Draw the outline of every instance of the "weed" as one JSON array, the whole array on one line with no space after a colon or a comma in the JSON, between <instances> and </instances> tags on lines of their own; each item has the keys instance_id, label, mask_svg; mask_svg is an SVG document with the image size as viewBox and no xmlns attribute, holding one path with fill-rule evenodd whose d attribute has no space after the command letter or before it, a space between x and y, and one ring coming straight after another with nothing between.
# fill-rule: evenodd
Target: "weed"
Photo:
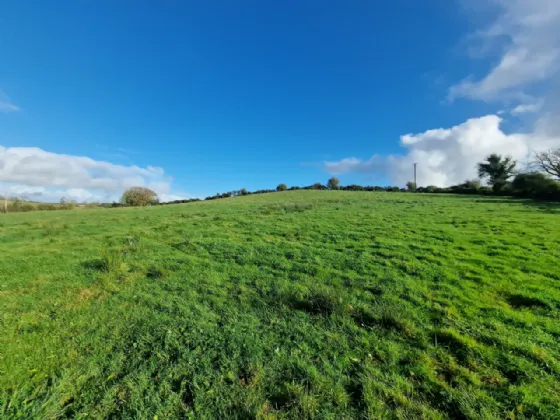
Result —
<instances>
[{"instance_id":1,"label":"weed","mask_svg":"<svg viewBox=\"0 0 560 420\"><path fill-rule=\"evenodd\" d=\"M156 279L161 278L166 278L168 275L168 271L163 268L158 267L154 265L150 265L147 271L147 277Z\"/></svg>"},{"instance_id":2,"label":"weed","mask_svg":"<svg viewBox=\"0 0 560 420\"><path fill-rule=\"evenodd\" d=\"M101 251L100 267L102 271L108 274L117 276L122 274L126 271L127 267L125 263L122 249L118 248L106 248Z\"/></svg>"}]
</instances>

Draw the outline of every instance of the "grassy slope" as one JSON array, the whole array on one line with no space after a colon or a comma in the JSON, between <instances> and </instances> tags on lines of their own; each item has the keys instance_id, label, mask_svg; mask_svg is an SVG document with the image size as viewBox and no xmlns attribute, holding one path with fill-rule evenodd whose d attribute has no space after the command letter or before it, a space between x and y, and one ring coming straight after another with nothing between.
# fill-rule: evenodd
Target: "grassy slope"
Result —
<instances>
[{"instance_id":1,"label":"grassy slope","mask_svg":"<svg viewBox=\"0 0 560 420\"><path fill-rule=\"evenodd\" d=\"M0 418L110 417L127 418L330 418L385 417L432 418L556 418L560 404L560 301L558 261L560 254L560 210L499 199L383 193L305 191L274 194L154 208L42 212L0 216Z\"/></svg>"}]
</instances>

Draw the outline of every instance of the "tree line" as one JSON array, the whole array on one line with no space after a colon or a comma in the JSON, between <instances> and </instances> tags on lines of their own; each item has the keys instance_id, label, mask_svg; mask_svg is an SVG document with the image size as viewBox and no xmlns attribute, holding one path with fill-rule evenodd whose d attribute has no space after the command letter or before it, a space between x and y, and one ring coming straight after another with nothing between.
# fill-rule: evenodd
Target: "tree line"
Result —
<instances>
[{"instance_id":1,"label":"tree line","mask_svg":"<svg viewBox=\"0 0 560 420\"><path fill-rule=\"evenodd\" d=\"M433 193L474 194L510 196L552 201L560 201L560 148L536 153L533 159L524 169L518 169L518 163L510 157L493 154L487 156L485 160L476 165L479 179L467 180L460 184L444 188L433 185L419 187L412 181L407 183L405 189L397 186L364 186L353 184L342 187L338 178L331 177L325 186L319 182L304 187L294 186L289 187L283 183L279 184L275 189L262 189L251 192L244 188L208 196L203 200L212 200L259 194L299 190L331 190L354 191L369 191ZM156 193L152 189L141 187L131 187L124 192L119 202L101 204L93 203L86 206L115 207L177 204L201 201L197 198L160 202ZM73 201L66 201L63 197L59 204L36 203L32 204L20 199L13 200L6 208L7 212L20 211L70 209L78 205ZM486 180L488 186L482 186L480 180Z\"/></svg>"},{"instance_id":2,"label":"tree line","mask_svg":"<svg viewBox=\"0 0 560 420\"><path fill-rule=\"evenodd\" d=\"M524 169L518 169L518 163L508 156L503 156L496 154L488 155L485 160L476 165L479 179L467 180L460 184L442 188L434 185L419 187L412 181L407 183L405 188L394 186L363 186L354 184L341 187L339 178L331 177L325 186L319 182L304 187L294 186L289 187L283 183L279 184L275 189L263 189L251 192L244 188L237 190L221 193L206 197L204 200L212 200L259 194L299 190L336 190L349 191L437 193L468 194L511 196L553 201L560 201L560 149L536 153L532 162ZM126 205L165 204L175 204L202 201L198 199L178 200L162 203L157 202L157 196L153 191L148 190L142 204L136 204L126 198L126 192L120 204L114 202L114 206ZM488 187L481 185L481 180L487 180Z\"/></svg>"}]
</instances>

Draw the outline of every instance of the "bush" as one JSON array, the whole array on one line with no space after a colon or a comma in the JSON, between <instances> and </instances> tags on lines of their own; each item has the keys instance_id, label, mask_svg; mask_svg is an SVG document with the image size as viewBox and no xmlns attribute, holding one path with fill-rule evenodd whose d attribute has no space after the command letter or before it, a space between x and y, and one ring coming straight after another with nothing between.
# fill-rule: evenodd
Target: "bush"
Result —
<instances>
[{"instance_id":1,"label":"bush","mask_svg":"<svg viewBox=\"0 0 560 420\"><path fill-rule=\"evenodd\" d=\"M52 211L50 210L55 210L58 208L54 205L45 203L41 203L36 206L37 211L38 210L45 210Z\"/></svg>"},{"instance_id":2,"label":"bush","mask_svg":"<svg viewBox=\"0 0 560 420\"><path fill-rule=\"evenodd\" d=\"M400 190L400 188L396 186L387 186L389 187L385 187L385 191L390 192L399 192Z\"/></svg>"},{"instance_id":3,"label":"bush","mask_svg":"<svg viewBox=\"0 0 560 420\"><path fill-rule=\"evenodd\" d=\"M473 179L475 180L468 180L464 182L463 186L467 189L476 191L480 189L481 185L479 180Z\"/></svg>"},{"instance_id":4,"label":"bush","mask_svg":"<svg viewBox=\"0 0 560 420\"><path fill-rule=\"evenodd\" d=\"M286 191L287 189L287 185L283 183L281 184L280 184L276 187L276 191Z\"/></svg>"},{"instance_id":5,"label":"bush","mask_svg":"<svg viewBox=\"0 0 560 420\"><path fill-rule=\"evenodd\" d=\"M511 187L513 195L520 197L532 198L548 200L560 200L560 184L541 173L534 172L532 173L518 174L513 181Z\"/></svg>"},{"instance_id":6,"label":"bush","mask_svg":"<svg viewBox=\"0 0 560 420\"><path fill-rule=\"evenodd\" d=\"M342 190L349 191L363 191L364 189L364 187L358 185L352 184L354 185L350 185L343 187L342 186Z\"/></svg>"},{"instance_id":7,"label":"bush","mask_svg":"<svg viewBox=\"0 0 560 420\"><path fill-rule=\"evenodd\" d=\"M417 190L417 186L415 182L409 181L406 185L408 191L413 192L415 192Z\"/></svg>"},{"instance_id":8,"label":"bush","mask_svg":"<svg viewBox=\"0 0 560 420\"><path fill-rule=\"evenodd\" d=\"M433 185L430 185L426 187L425 190L427 193L436 193L438 189L438 187Z\"/></svg>"},{"instance_id":9,"label":"bush","mask_svg":"<svg viewBox=\"0 0 560 420\"><path fill-rule=\"evenodd\" d=\"M121 203L131 206L145 206L151 204L158 204L158 199L157 194L153 191L147 188L141 187L131 187L123 193L121 199Z\"/></svg>"},{"instance_id":10,"label":"bush","mask_svg":"<svg viewBox=\"0 0 560 420\"><path fill-rule=\"evenodd\" d=\"M26 203L21 203L15 204L15 203L11 205L8 205L8 212L27 212L35 210L35 208L32 204Z\"/></svg>"}]
</instances>

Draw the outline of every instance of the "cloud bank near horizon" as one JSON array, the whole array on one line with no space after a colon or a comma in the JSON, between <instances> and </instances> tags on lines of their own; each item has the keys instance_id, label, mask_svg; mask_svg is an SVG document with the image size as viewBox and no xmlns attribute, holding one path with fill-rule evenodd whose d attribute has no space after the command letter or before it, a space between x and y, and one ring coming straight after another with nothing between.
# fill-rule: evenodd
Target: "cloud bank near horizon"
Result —
<instances>
[{"instance_id":1,"label":"cloud bank near horizon","mask_svg":"<svg viewBox=\"0 0 560 420\"><path fill-rule=\"evenodd\" d=\"M34 147L6 147L0 146L0 181L4 186L4 191L0 191L2 195L6 194L10 196L24 196L37 201L57 201L63 196L67 199L73 199L79 201L110 201L118 199L124 190L133 186L141 186L150 188L156 192L163 201L182 198L184 195L170 194L172 179L166 175L162 168L150 166L144 167L119 165L108 162L96 160L87 157L53 153Z\"/></svg>"},{"instance_id":2,"label":"cloud bank near horizon","mask_svg":"<svg viewBox=\"0 0 560 420\"><path fill-rule=\"evenodd\" d=\"M388 175L393 183L400 185L412 180L413 164L418 163L417 173L418 184L423 186L435 185L444 187L460 183L468 179L476 178L476 164L484 159L488 154L496 152L509 155L522 162L528 159L533 149L541 150L560 146L560 137L549 136L546 132L523 134L506 134L501 129L502 118L496 115L488 115L483 117L470 119L463 123L450 128L439 128L416 134L408 134L401 136L400 145L407 150L407 154L385 156L375 155L366 161L354 157L332 162L324 162L324 167L327 172L334 175L353 173Z\"/></svg>"}]
</instances>

